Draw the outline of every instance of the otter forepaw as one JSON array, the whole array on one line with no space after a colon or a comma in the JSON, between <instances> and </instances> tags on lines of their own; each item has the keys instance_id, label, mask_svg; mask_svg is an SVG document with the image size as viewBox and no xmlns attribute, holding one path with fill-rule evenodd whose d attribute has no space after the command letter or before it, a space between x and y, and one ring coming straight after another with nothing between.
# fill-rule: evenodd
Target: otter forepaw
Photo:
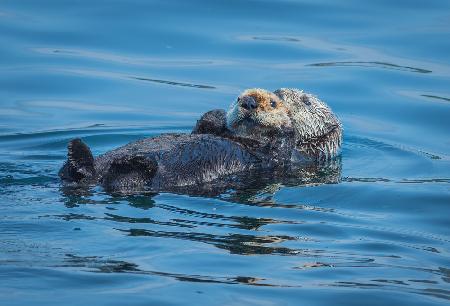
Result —
<instances>
[{"instance_id":1,"label":"otter forepaw","mask_svg":"<svg viewBox=\"0 0 450 306\"><path fill-rule=\"evenodd\" d=\"M218 136L222 136L227 132L226 121L226 114L225 110L220 109L217 109L206 112L198 121L192 132L194 134L210 134Z\"/></svg>"}]
</instances>

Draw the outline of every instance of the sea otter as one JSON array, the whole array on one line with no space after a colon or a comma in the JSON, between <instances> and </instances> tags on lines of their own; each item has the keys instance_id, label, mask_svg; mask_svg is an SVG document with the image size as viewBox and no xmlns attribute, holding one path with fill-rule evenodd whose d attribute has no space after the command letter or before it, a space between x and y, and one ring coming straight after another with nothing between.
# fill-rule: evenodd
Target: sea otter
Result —
<instances>
[{"instance_id":1,"label":"sea otter","mask_svg":"<svg viewBox=\"0 0 450 306\"><path fill-rule=\"evenodd\" d=\"M88 146L79 139L71 140L68 145L68 158L58 174L66 185L77 186L102 185L106 190L115 192L170 191L185 189L201 189L206 185L210 189L220 186L245 181L248 176L266 173L286 173L299 166L314 165L326 162L337 156L341 145L342 131L341 123L328 106L316 97L297 89L281 88L272 93L262 89L249 89L243 92L231 105L229 110L213 110L206 113L199 119L191 134L165 134L155 137L139 140L94 158Z\"/></svg>"}]
</instances>

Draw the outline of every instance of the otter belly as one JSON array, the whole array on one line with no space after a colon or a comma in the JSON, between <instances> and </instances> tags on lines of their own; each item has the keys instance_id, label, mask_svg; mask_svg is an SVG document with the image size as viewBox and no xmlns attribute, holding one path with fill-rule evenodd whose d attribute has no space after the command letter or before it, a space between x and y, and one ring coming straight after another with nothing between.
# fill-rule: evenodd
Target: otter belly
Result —
<instances>
[{"instance_id":1,"label":"otter belly","mask_svg":"<svg viewBox=\"0 0 450 306\"><path fill-rule=\"evenodd\" d=\"M160 191L171 190L177 187L194 186L207 183L232 174L245 171L256 167L259 163L259 159L249 152L240 144L231 140L211 135L197 134L167 134L156 137L141 140L108 152L96 158L94 164L97 180L106 189L112 191L134 191L139 190Z\"/></svg>"}]
</instances>

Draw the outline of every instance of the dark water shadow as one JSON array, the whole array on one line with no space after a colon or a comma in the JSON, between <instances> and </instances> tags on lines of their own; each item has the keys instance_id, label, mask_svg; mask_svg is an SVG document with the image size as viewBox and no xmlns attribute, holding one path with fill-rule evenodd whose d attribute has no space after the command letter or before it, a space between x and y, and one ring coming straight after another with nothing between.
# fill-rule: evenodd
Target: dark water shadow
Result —
<instances>
[{"instance_id":1,"label":"dark water shadow","mask_svg":"<svg viewBox=\"0 0 450 306\"><path fill-rule=\"evenodd\" d=\"M125 273L132 274L149 275L167 277L175 279L179 281L201 283L212 283L236 285L236 284L255 286L282 287L301 287L299 286L291 286L268 283L262 278L247 276L212 276L175 273L147 270L140 269L137 264L125 261L115 260L106 260L100 257L94 256L83 257L67 253L63 264L58 267L67 267L86 268L88 272L99 273Z\"/></svg>"},{"instance_id":2,"label":"dark water shadow","mask_svg":"<svg viewBox=\"0 0 450 306\"><path fill-rule=\"evenodd\" d=\"M151 218L145 217L138 218L136 217L127 217L109 213L105 213L106 217L102 218L104 220L111 221L119 223L127 223L134 224L132 223L145 224L150 224L166 226L172 226L188 228L194 228L194 226L188 224L184 224L179 222L170 222L158 221Z\"/></svg>"},{"instance_id":3,"label":"dark water shadow","mask_svg":"<svg viewBox=\"0 0 450 306\"><path fill-rule=\"evenodd\" d=\"M235 228L254 231L265 225L274 224L296 224L301 222L281 220L277 220L270 218L261 218L245 216L227 216L222 214L210 213L177 207L172 205L164 204L157 204L157 207L165 210L169 212L179 214L188 217L193 217L203 219L207 219L218 220L218 222L211 222L176 218L172 220L178 223L195 225L194 227L207 225L208 226Z\"/></svg>"},{"instance_id":4,"label":"dark water shadow","mask_svg":"<svg viewBox=\"0 0 450 306\"><path fill-rule=\"evenodd\" d=\"M226 250L232 254L249 255L266 255L270 254L277 255L298 255L302 251L284 247L270 245L276 243L281 243L290 240L296 240L296 238L285 235L261 236L239 234L215 235L206 233L192 232L157 231L137 228L125 229L115 228L119 231L134 237L147 237L170 238L200 242L213 245L218 248Z\"/></svg>"}]
</instances>

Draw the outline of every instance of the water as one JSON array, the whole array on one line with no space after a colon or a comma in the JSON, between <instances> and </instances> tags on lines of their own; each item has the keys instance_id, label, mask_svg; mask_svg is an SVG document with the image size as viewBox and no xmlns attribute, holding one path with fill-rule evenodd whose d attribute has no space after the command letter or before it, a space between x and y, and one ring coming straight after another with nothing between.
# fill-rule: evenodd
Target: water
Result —
<instances>
[{"instance_id":1,"label":"water","mask_svg":"<svg viewBox=\"0 0 450 306\"><path fill-rule=\"evenodd\" d=\"M205 305L442 305L450 302L450 138L450 3L446 1L324 1L61 1L2 1L0 5L0 305ZM57 172L65 158L67 141L81 136L97 154L139 138L166 132L189 132L202 113L213 108L226 108L242 89L251 87L269 88L298 87L317 94L330 105L343 122L345 130L340 183L322 185L305 181L287 185L275 184L237 194L232 191L213 198L164 193L156 195L114 196L96 188L85 194L68 194L59 184Z\"/></svg>"}]
</instances>

